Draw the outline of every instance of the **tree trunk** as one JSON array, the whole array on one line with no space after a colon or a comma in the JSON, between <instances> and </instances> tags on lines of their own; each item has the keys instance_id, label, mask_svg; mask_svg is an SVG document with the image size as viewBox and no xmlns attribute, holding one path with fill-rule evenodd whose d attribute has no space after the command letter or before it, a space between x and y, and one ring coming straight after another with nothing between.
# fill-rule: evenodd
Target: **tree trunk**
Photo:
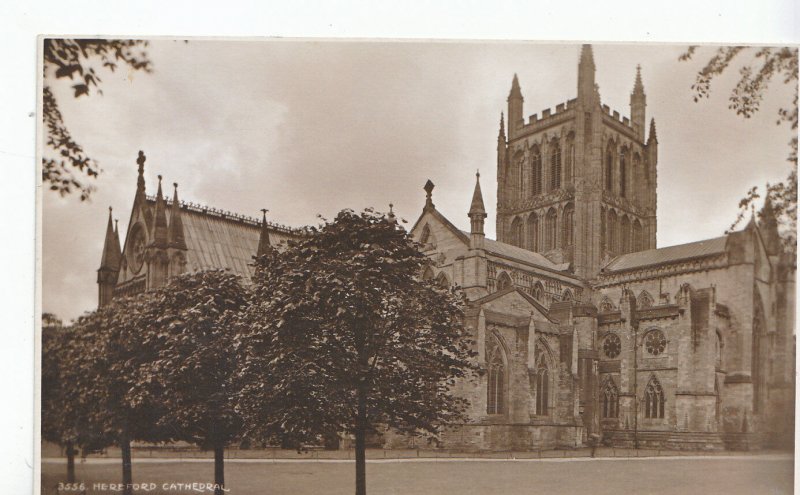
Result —
<instances>
[{"instance_id":1,"label":"tree trunk","mask_svg":"<svg viewBox=\"0 0 800 495\"><path fill-rule=\"evenodd\" d=\"M356 471L356 495L366 495L365 449L366 431L366 393L364 385L360 383L358 391L358 398L356 424L355 437Z\"/></svg>"},{"instance_id":2,"label":"tree trunk","mask_svg":"<svg viewBox=\"0 0 800 495\"><path fill-rule=\"evenodd\" d=\"M215 495L223 495L224 481L224 446L219 445L215 445L214 450L214 471Z\"/></svg>"},{"instance_id":3,"label":"tree trunk","mask_svg":"<svg viewBox=\"0 0 800 495\"><path fill-rule=\"evenodd\" d=\"M75 450L72 442L67 442L65 446L67 459L67 483L75 483Z\"/></svg>"},{"instance_id":4,"label":"tree trunk","mask_svg":"<svg viewBox=\"0 0 800 495\"><path fill-rule=\"evenodd\" d=\"M132 464L130 438L126 429L121 436L120 444L122 460L122 473L123 495L132 495Z\"/></svg>"}]
</instances>

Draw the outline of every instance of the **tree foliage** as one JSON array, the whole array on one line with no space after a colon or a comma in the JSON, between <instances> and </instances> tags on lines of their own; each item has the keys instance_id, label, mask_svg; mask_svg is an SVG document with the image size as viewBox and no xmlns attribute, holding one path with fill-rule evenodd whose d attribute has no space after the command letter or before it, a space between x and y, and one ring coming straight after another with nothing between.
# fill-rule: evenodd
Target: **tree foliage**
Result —
<instances>
[{"instance_id":1,"label":"tree foliage","mask_svg":"<svg viewBox=\"0 0 800 495\"><path fill-rule=\"evenodd\" d=\"M389 217L367 210L359 214L346 210L283 252L272 251L258 259L251 304L243 314L237 339L245 360L240 372L240 411L246 419L248 436L264 440L285 436L298 443L321 443L330 433L348 433L356 436L357 493L364 490L364 434L385 426L407 434L437 436L448 423L464 421L466 401L451 392L457 380L468 378L474 369L472 343L463 324L463 296L419 277L427 261L416 243Z\"/></svg>"},{"instance_id":2,"label":"tree foliage","mask_svg":"<svg viewBox=\"0 0 800 495\"><path fill-rule=\"evenodd\" d=\"M74 83L71 87L75 98L90 94L93 89L102 95L100 71L95 69L95 64L100 64L102 69L114 72L120 64L132 70L151 71L151 64L145 51L148 42L139 40L83 39L66 39L46 38L43 44L43 75L44 79L42 108L47 150L43 150L42 165L42 178L51 190L59 192L62 196L78 190L82 201L88 199L94 187L85 180L96 177L101 171L99 164L85 153L81 145L74 140L66 125L51 87L52 79L68 79Z\"/></svg>"},{"instance_id":3,"label":"tree foliage","mask_svg":"<svg viewBox=\"0 0 800 495\"><path fill-rule=\"evenodd\" d=\"M173 437L215 451L215 482L219 493L225 481L222 466L224 448L240 435L242 421L235 409L234 373L239 369L238 355L234 347L235 323L238 313L244 308L248 298L239 276L220 270L213 270L186 274L175 277L164 287L153 290L148 294L147 315L137 327L143 349L152 349L152 353L138 367L132 386L133 396L145 403L157 403L161 405L161 413L156 421L157 427L168 429Z\"/></svg>"},{"instance_id":4,"label":"tree foliage","mask_svg":"<svg viewBox=\"0 0 800 495\"><path fill-rule=\"evenodd\" d=\"M778 110L776 124L788 123L792 130L792 137L789 143L790 151L787 159L791 164L791 170L783 182L765 185L765 194L770 200L781 225L780 231L786 249L796 252L797 210L797 187L798 71L798 49L794 47L767 47L751 48L740 46L728 46L718 48L702 69L698 71L692 88L695 102L710 96L712 80L724 73L735 61L740 61L748 54L752 57L739 67L740 78L729 95L729 108L744 118L750 118L758 111L771 82L775 79L794 88L792 99ZM754 186L739 203L740 211L730 230L734 229L745 216L748 210L760 196L758 189ZM690 60L695 56L698 46L691 46L679 58L683 61Z\"/></svg>"}]
</instances>

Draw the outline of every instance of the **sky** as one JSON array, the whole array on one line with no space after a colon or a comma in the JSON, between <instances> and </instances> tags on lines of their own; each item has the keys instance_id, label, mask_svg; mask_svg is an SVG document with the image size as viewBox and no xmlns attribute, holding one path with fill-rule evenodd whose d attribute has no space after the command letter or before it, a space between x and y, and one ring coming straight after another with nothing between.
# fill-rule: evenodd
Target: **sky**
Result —
<instances>
[{"instance_id":1,"label":"sky","mask_svg":"<svg viewBox=\"0 0 800 495\"><path fill-rule=\"evenodd\" d=\"M330 219L342 208L360 209L372 206L385 211L392 202L396 213L413 225L425 202L424 181L434 181L433 200L439 210L461 229L469 229L467 213L478 169L488 214L487 235L493 239L496 198L496 136L513 75L518 74L525 102L525 117L575 97L580 45L495 42L411 42L275 40L270 41L170 40L151 40L147 50L154 72L102 72L102 93L74 99L68 80L45 80L52 86L65 121L74 138L103 168L90 202L46 191L42 195L42 309L67 321L97 306L96 271L100 262L109 206L113 207L124 240L136 185L136 153L145 150L147 194L154 194L159 173L167 186L177 181L181 199L253 216L268 207L270 221L296 226L318 223L318 213ZM728 95L739 77L735 66L713 83L710 99L692 102L691 83L714 47L702 47L692 62L677 61L686 45L594 44L597 83L603 103L627 117L636 68L640 63L647 100L647 119L655 118L659 143L658 182L658 247L720 236L736 217L738 202L750 187L782 180L788 173L789 125L776 126L778 107L788 104L795 89L774 80L758 114L746 120L728 109Z\"/></svg>"}]
</instances>

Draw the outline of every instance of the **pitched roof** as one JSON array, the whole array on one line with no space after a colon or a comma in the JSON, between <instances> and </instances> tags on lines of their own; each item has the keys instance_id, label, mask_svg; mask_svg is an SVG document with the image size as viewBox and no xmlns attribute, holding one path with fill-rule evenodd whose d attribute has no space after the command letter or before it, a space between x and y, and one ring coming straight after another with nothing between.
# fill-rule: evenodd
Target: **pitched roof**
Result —
<instances>
[{"instance_id":1,"label":"pitched roof","mask_svg":"<svg viewBox=\"0 0 800 495\"><path fill-rule=\"evenodd\" d=\"M484 248L488 253L538 266L553 271L566 271L569 267L569 263L555 264L543 255L532 251L491 239L486 238L484 244ZM466 235L469 233L461 231Z\"/></svg>"},{"instance_id":2,"label":"pitched roof","mask_svg":"<svg viewBox=\"0 0 800 495\"><path fill-rule=\"evenodd\" d=\"M626 254L616 257L604 267L603 272L616 272L641 268L649 266L673 263L689 259L700 258L725 253L728 235L710 239L684 244Z\"/></svg>"},{"instance_id":3,"label":"pitched roof","mask_svg":"<svg viewBox=\"0 0 800 495\"><path fill-rule=\"evenodd\" d=\"M228 269L246 279L251 278L253 257L257 251L261 228L261 222L253 218L181 202L182 207L180 211L187 251L186 250L187 271L194 271L212 269ZM271 245L276 246L290 239L297 239L302 235L302 231L268 223ZM172 208L167 208L166 213L171 216ZM148 197L148 202L153 203Z\"/></svg>"}]
</instances>

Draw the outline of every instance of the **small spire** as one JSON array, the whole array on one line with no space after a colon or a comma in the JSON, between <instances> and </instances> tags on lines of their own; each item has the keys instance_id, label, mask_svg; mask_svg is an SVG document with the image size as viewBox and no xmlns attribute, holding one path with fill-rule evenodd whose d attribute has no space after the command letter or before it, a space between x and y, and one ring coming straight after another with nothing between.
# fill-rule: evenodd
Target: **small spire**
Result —
<instances>
[{"instance_id":1,"label":"small spire","mask_svg":"<svg viewBox=\"0 0 800 495\"><path fill-rule=\"evenodd\" d=\"M182 221L181 209L177 191L178 183L173 183L174 189L173 197L170 212L170 217L168 237L168 243L170 247L186 250L187 248Z\"/></svg>"},{"instance_id":2,"label":"small spire","mask_svg":"<svg viewBox=\"0 0 800 495\"><path fill-rule=\"evenodd\" d=\"M393 203L389 203L389 211L387 216L390 222L395 223L396 223L396 217L393 211Z\"/></svg>"},{"instance_id":3,"label":"small spire","mask_svg":"<svg viewBox=\"0 0 800 495\"><path fill-rule=\"evenodd\" d=\"M644 90L642 81L641 76L641 65L637 64L635 80L633 92L634 95L644 95Z\"/></svg>"},{"instance_id":4,"label":"small spire","mask_svg":"<svg viewBox=\"0 0 800 495\"><path fill-rule=\"evenodd\" d=\"M268 253L272 248L270 241L269 231L267 227L266 214L269 210L265 208L261 210L262 212L262 219L261 228L258 246L257 250L256 257L262 256Z\"/></svg>"},{"instance_id":5,"label":"small spire","mask_svg":"<svg viewBox=\"0 0 800 495\"><path fill-rule=\"evenodd\" d=\"M519 83L517 74L515 72L512 82L512 86L509 95L509 99L514 98L522 98L522 95Z\"/></svg>"},{"instance_id":6,"label":"small spire","mask_svg":"<svg viewBox=\"0 0 800 495\"><path fill-rule=\"evenodd\" d=\"M432 201L432 192L435 186L429 178L424 187L425 192L426 190L426 203L425 208L433 208L435 207Z\"/></svg>"},{"instance_id":7,"label":"small spire","mask_svg":"<svg viewBox=\"0 0 800 495\"><path fill-rule=\"evenodd\" d=\"M476 215L481 215L485 217L486 213L482 196L479 179L480 179L480 174L478 170L476 173L476 183L468 216L472 217Z\"/></svg>"},{"instance_id":8,"label":"small spire","mask_svg":"<svg viewBox=\"0 0 800 495\"><path fill-rule=\"evenodd\" d=\"M656 143L658 142L657 138L655 121L654 118L651 118L650 127L647 143L649 144L652 141Z\"/></svg>"},{"instance_id":9,"label":"small spire","mask_svg":"<svg viewBox=\"0 0 800 495\"><path fill-rule=\"evenodd\" d=\"M113 212L112 207L109 206L109 212L105 237L103 252L101 260L100 270L107 271L118 272L120 267L121 257L121 251L118 237L115 233L112 216Z\"/></svg>"},{"instance_id":10,"label":"small spire","mask_svg":"<svg viewBox=\"0 0 800 495\"><path fill-rule=\"evenodd\" d=\"M161 183L162 181L162 176L158 174L158 187L156 196L155 211L155 217L153 225L152 241L153 245L160 247L166 247L168 242L168 226L166 214L166 202L163 196Z\"/></svg>"},{"instance_id":11,"label":"small spire","mask_svg":"<svg viewBox=\"0 0 800 495\"><path fill-rule=\"evenodd\" d=\"M134 204L140 203L144 203L146 199L145 185L144 172L144 165L146 160L146 156L142 150L139 150L137 160L138 167L137 186Z\"/></svg>"}]
</instances>

